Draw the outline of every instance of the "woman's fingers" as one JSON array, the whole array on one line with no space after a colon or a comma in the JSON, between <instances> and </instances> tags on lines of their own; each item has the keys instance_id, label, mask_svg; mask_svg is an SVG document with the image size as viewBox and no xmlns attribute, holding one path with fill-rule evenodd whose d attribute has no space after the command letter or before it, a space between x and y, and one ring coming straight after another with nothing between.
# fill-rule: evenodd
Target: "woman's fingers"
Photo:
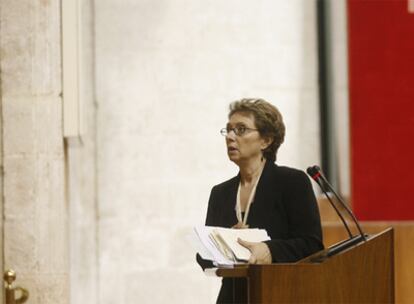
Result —
<instances>
[{"instance_id":1,"label":"woman's fingers","mask_svg":"<svg viewBox=\"0 0 414 304\"><path fill-rule=\"evenodd\" d=\"M245 241L239 238L238 239L238 243L248 249L251 253L248 263L253 264L270 264L272 261L271 255L270 251L268 247L265 243L257 242L251 242Z\"/></svg>"},{"instance_id":2,"label":"woman's fingers","mask_svg":"<svg viewBox=\"0 0 414 304\"><path fill-rule=\"evenodd\" d=\"M251 251L252 251L252 246L255 244L252 242L245 241L239 238L237 240L239 244L243 246Z\"/></svg>"},{"instance_id":3,"label":"woman's fingers","mask_svg":"<svg viewBox=\"0 0 414 304\"><path fill-rule=\"evenodd\" d=\"M238 239L239 244L240 244L249 250L251 253L250 257L248 261L249 264L254 264L258 263L258 260L255 253L255 246L260 243L257 243L245 241L239 238Z\"/></svg>"},{"instance_id":4,"label":"woman's fingers","mask_svg":"<svg viewBox=\"0 0 414 304\"><path fill-rule=\"evenodd\" d=\"M241 221L240 223L239 221L238 223L231 227L231 228L236 229L241 229L242 225Z\"/></svg>"},{"instance_id":5,"label":"woman's fingers","mask_svg":"<svg viewBox=\"0 0 414 304\"><path fill-rule=\"evenodd\" d=\"M249 259L248 263L251 264L256 264L257 262L257 258L252 254L250 258Z\"/></svg>"},{"instance_id":6,"label":"woman's fingers","mask_svg":"<svg viewBox=\"0 0 414 304\"><path fill-rule=\"evenodd\" d=\"M249 228L249 225L245 225L241 222L238 222L238 223L231 227L231 228L236 229L244 229Z\"/></svg>"}]
</instances>

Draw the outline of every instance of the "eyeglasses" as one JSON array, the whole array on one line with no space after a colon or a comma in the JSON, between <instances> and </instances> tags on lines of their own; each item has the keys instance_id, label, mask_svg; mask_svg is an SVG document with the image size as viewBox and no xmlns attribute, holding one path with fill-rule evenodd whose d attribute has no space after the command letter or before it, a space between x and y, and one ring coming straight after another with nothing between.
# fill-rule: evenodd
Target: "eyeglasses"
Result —
<instances>
[{"instance_id":1,"label":"eyeglasses","mask_svg":"<svg viewBox=\"0 0 414 304\"><path fill-rule=\"evenodd\" d=\"M238 127L230 128L231 127L222 128L220 131L221 135L226 136L232 131L238 136L241 136L245 134L247 130L256 131L258 131L258 129L249 128L244 126L236 126Z\"/></svg>"}]
</instances>

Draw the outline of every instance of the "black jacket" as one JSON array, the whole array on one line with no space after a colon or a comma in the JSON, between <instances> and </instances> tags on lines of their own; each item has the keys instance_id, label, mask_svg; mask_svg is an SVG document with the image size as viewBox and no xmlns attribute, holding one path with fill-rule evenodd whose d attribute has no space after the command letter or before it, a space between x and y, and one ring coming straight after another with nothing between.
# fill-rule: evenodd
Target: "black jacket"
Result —
<instances>
[{"instance_id":1,"label":"black jacket","mask_svg":"<svg viewBox=\"0 0 414 304\"><path fill-rule=\"evenodd\" d=\"M250 228L265 228L272 240L266 242L272 254L272 262L294 262L315 252L323 249L320 216L314 193L309 179L306 174L302 171L286 167L282 167L270 162L266 162L256 190L255 196L250 208L247 223ZM235 208L238 187L240 180L240 174L233 178L213 187L210 195L206 220L206 225L210 226L231 227L237 223ZM246 279L223 279L223 284L217 302L222 303L242 303L247 301ZM207 265L198 255L197 260L204 269Z\"/></svg>"}]
</instances>

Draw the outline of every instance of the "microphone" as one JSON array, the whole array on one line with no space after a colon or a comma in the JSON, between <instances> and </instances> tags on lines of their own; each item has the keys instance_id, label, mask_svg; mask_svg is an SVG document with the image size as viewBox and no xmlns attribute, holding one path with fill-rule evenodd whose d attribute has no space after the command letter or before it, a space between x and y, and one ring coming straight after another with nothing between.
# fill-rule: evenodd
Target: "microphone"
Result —
<instances>
[{"instance_id":1,"label":"microphone","mask_svg":"<svg viewBox=\"0 0 414 304\"><path fill-rule=\"evenodd\" d=\"M341 220L348 233L350 238L354 237L353 236L348 225L343 216L331 199L328 193L327 194L328 190L325 189L325 185L323 180L322 179L322 175L319 167L315 165L316 166L309 167L307 168L307 172L310 177L317 183L323 192Z\"/></svg>"},{"instance_id":2,"label":"microphone","mask_svg":"<svg viewBox=\"0 0 414 304\"><path fill-rule=\"evenodd\" d=\"M310 177L318 183L318 184L332 206L340 218L348 233L350 237L349 239L336 245L331 247L326 255L330 256L339 252L351 246L360 242L361 240L366 241L366 236L363 232L354 214L353 213L344 201L335 191L323 174L319 166L315 165L307 168L307 172ZM353 236L346 222L341 213L337 208L330 198L327 192L332 192L338 201L351 217L356 225L360 235Z\"/></svg>"}]
</instances>

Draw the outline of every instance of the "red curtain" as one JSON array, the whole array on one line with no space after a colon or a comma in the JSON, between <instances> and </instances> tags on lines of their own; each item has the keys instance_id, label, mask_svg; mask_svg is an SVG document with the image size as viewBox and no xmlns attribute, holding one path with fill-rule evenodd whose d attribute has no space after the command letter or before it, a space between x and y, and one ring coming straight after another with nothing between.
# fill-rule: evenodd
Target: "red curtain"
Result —
<instances>
[{"instance_id":1,"label":"red curtain","mask_svg":"<svg viewBox=\"0 0 414 304\"><path fill-rule=\"evenodd\" d=\"M362 220L414 220L414 21L414 13L409 13L408 0L348 0L349 69L350 107L351 172L352 202L357 217Z\"/></svg>"}]
</instances>

